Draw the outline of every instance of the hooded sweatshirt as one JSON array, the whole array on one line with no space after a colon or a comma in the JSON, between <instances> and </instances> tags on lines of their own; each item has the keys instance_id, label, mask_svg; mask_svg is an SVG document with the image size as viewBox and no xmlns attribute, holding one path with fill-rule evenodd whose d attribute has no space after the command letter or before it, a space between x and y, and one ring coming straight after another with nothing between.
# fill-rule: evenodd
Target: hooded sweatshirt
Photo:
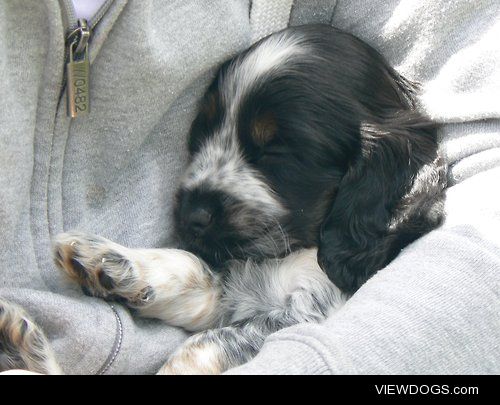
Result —
<instances>
[{"instance_id":1,"label":"hooded sweatshirt","mask_svg":"<svg viewBox=\"0 0 500 405\"><path fill-rule=\"evenodd\" d=\"M51 258L51 241L60 231L77 230L98 234L124 245L143 248L168 246L173 243L171 213L173 194L187 158L186 137L200 98L220 64L263 36L292 24L329 23L358 35L384 54L402 74L425 85L421 104L432 117L442 123L442 148L451 165L446 224L405 249L398 258L361 288L343 309L320 325L299 325L270 336L256 360L229 373L469 373L499 372L500 310L499 306L500 232L500 200L498 182L500 175L500 75L500 5L497 1L431 0L409 3L350 0L206 1L107 0L90 21L92 32L88 47L90 113L73 118L68 117L66 75L68 49L65 39L77 23L71 0L1 0L0 9L0 296L23 306L47 334L64 372L72 374L155 373L187 336L186 332L154 320L140 319L123 306L86 296L57 270Z\"/></svg>"}]
</instances>

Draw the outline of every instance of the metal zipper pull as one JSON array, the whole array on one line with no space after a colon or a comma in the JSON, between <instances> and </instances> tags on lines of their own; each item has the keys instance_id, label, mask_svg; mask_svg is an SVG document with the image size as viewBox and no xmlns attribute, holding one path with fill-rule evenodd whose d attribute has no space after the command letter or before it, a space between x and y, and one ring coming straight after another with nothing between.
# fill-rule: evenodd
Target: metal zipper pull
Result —
<instances>
[{"instance_id":1,"label":"metal zipper pull","mask_svg":"<svg viewBox=\"0 0 500 405\"><path fill-rule=\"evenodd\" d=\"M67 74L67 110L70 117L75 118L89 113L90 109L89 76L90 69L88 51L88 42L90 38L90 29L85 19L79 19L77 28L68 35L67 42L69 49L69 59L66 66Z\"/></svg>"}]
</instances>

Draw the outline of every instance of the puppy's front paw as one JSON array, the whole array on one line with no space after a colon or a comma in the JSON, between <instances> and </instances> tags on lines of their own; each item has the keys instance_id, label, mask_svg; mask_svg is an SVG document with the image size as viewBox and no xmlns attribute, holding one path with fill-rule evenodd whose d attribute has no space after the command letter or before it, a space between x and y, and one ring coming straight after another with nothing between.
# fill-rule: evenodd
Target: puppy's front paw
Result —
<instances>
[{"instance_id":1,"label":"puppy's front paw","mask_svg":"<svg viewBox=\"0 0 500 405\"><path fill-rule=\"evenodd\" d=\"M110 299L124 299L128 305L139 306L143 303L147 303L152 297L154 290L141 279L137 264L127 257L127 249L102 237L76 232L58 234L54 244L53 251L55 264L74 280L80 284L85 292L90 295Z\"/></svg>"}]
</instances>

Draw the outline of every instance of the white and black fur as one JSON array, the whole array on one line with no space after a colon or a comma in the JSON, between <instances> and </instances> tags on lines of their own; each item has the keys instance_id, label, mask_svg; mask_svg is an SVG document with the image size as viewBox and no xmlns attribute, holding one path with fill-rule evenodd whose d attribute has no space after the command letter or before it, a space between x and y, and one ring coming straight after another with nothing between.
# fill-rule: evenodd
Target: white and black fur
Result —
<instances>
[{"instance_id":1,"label":"white and black fur","mask_svg":"<svg viewBox=\"0 0 500 405\"><path fill-rule=\"evenodd\" d=\"M268 334L299 322L319 322L342 306L349 294L354 293L368 278L391 261L404 246L442 223L446 169L439 155L435 127L416 109L415 86L392 69L378 52L354 36L323 24L290 28L267 37L222 66L201 103L189 137L190 162L178 189L174 216L180 249L129 249L100 237L75 232L59 235L54 245L55 262L94 296L120 300L143 316L161 319L196 333L170 357L160 374L219 373L250 360L259 350ZM0 326L3 314L8 303L0 302ZM6 368L7 360L0 360L0 369Z\"/></svg>"}]
</instances>

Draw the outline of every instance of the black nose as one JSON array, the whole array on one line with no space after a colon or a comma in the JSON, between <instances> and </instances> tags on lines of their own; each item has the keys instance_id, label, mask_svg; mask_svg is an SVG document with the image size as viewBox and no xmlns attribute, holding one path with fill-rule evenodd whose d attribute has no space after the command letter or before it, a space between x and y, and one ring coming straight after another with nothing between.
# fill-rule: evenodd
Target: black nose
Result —
<instances>
[{"instance_id":1,"label":"black nose","mask_svg":"<svg viewBox=\"0 0 500 405\"><path fill-rule=\"evenodd\" d=\"M210 225L212 221L212 214L208 208L202 208L198 207L189 213L187 217L187 225L189 229L198 235L202 234Z\"/></svg>"}]
</instances>

